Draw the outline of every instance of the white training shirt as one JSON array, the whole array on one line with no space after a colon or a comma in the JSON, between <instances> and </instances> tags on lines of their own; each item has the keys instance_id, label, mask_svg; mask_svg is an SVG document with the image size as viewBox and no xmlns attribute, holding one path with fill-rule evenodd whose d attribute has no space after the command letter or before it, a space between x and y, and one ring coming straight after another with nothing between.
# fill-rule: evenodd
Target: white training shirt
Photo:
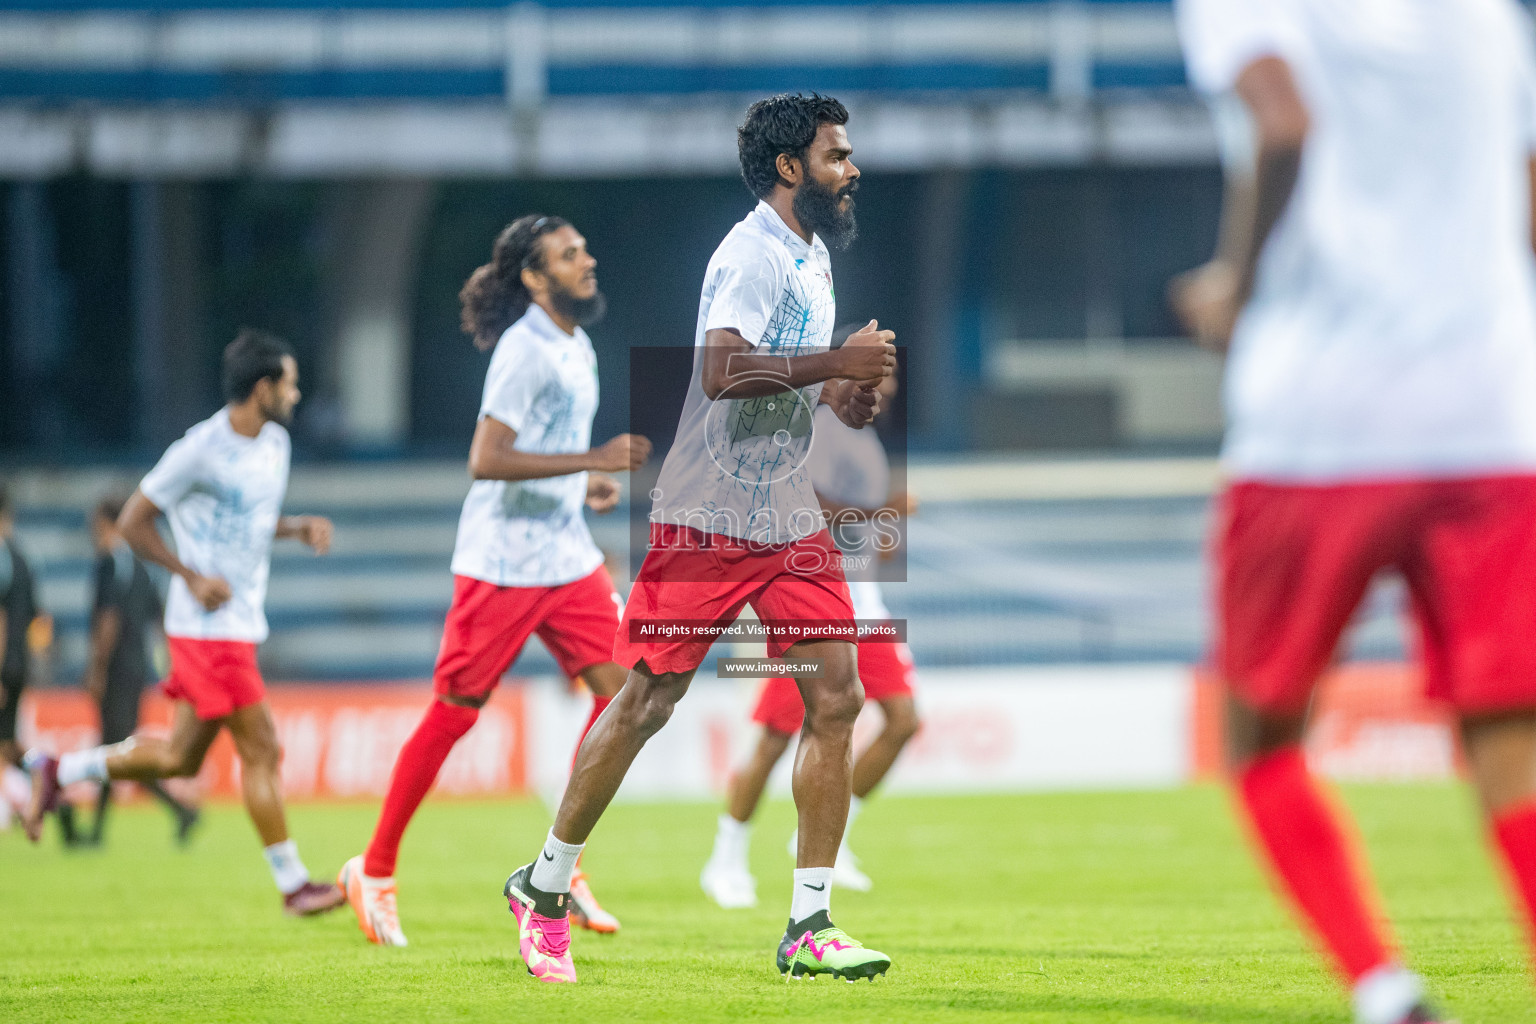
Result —
<instances>
[{"instance_id":1,"label":"white training shirt","mask_svg":"<svg viewBox=\"0 0 1536 1024\"><path fill-rule=\"evenodd\" d=\"M808 461L815 493L838 504L864 509L876 509L885 506L890 496L890 463L886 452L874 427L854 428L842 422L829 406L822 405L816 410L813 442ZM856 619L890 619L877 579L879 559L876 532L867 521L836 526L831 535L845 555L844 566Z\"/></svg>"},{"instance_id":2,"label":"white training shirt","mask_svg":"<svg viewBox=\"0 0 1536 1024\"><path fill-rule=\"evenodd\" d=\"M140 484L140 490L168 519L180 562L200 575L223 578L231 588L231 600L213 612L205 611L181 578L172 576L165 606L165 633L172 637L259 643L267 639L268 626L264 611L271 550L285 494L290 464L290 440L285 428L268 421L254 439L239 434L231 426L227 407L191 428L169 448Z\"/></svg>"},{"instance_id":3,"label":"white training shirt","mask_svg":"<svg viewBox=\"0 0 1536 1024\"><path fill-rule=\"evenodd\" d=\"M664 463L653 497L652 519L771 544L790 543L818 532L824 526L805 463L822 384L753 399L707 399L701 385L702 355L708 330L732 328L758 353L794 357L829 350L834 323L834 294L828 250L818 237L808 244L788 228L767 202L762 202L731 230L712 256L705 275L697 323L693 371L676 437Z\"/></svg>"},{"instance_id":4,"label":"white training shirt","mask_svg":"<svg viewBox=\"0 0 1536 1024\"><path fill-rule=\"evenodd\" d=\"M1291 68L1312 120L1296 191L1263 251L1254 294L1237 324L1226 377L1226 467L1235 477L1330 481L1408 476L1451 476L1536 469L1536 274L1531 249L1528 160L1536 138L1536 72L1527 17L1509 0L1178 0L1178 22L1191 80L1212 96L1229 96L1241 72L1260 57L1279 56Z\"/></svg>"},{"instance_id":5,"label":"white training shirt","mask_svg":"<svg viewBox=\"0 0 1536 1024\"><path fill-rule=\"evenodd\" d=\"M589 476L583 472L521 481L478 480L473 484L463 505L451 567L453 572L501 586L544 587L566 584L591 574L603 561L583 516ZM499 338L488 369L479 416L494 418L517 432L514 449L543 455L588 452L599 396L596 357L588 336L579 326L573 335L566 335L540 306L534 305Z\"/></svg>"}]
</instances>

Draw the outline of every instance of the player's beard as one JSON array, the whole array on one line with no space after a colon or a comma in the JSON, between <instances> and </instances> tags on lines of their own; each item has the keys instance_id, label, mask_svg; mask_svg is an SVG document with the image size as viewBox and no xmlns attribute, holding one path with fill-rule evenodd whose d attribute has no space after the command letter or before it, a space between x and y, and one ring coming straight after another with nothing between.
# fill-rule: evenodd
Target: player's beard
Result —
<instances>
[{"instance_id":1,"label":"player's beard","mask_svg":"<svg viewBox=\"0 0 1536 1024\"><path fill-rule=\"evenodd\" d=\"M579 298L563 288L555 287L550 290L549 301L557 313L582 327L591 326L601 321L606 313L606 296L600 291L594 291L593 295L587 298Z\"/></svg>"},{"instance_id":2,"label":"player's beard","mask_svg":"<svg viewBox=\"0 0 1536 1024\"><path fill-rule=\"evenodd\" d=\"M831 248L839 251L847 249L858 235L852 198L858 186L856 181L850 182L840 190L835 191L808 177L793 196L792 209L801 226L808 228ZM842 208L841 201L845 196L851 199L846 210Z\"/></svg>"},{"instance_id":3,"label":"player's beard","mask_svg":"<svg viewBox=\"0 0 1536 1024\"><path fill-rule=\"evenodd\" d=\"M290 425L293 419L294 405L290 404L285 406L276 400L260 407L260 411L265 420L276 423L285 427Z\"/></svg>"}]
</instances>

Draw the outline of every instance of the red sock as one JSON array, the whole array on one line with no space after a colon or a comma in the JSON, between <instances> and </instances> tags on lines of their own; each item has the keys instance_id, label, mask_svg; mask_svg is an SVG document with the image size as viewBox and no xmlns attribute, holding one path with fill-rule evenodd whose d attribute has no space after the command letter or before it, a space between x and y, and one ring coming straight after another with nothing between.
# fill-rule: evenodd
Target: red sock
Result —
<instances>
[{"instance_id":1,"label":"red sock","mask_svg":"<svg viewBox=\"0 0 1536 1024\"><path fill-rule=\"evenodd\" d=\"M582 743L595 724L605 708L611 703L612 698L593 694L593 707L585 726L578 741L576 749L573 753L573 765Z\"/></svg>"},{"instance_id":2,"label":"red sock","mask_svg":"<svg viewBox=\"0 0 1536 1024\"><path fill-rule=\"evenodd\" d=\"M1301 749L1292 745L1250 761L1236 779L1240 798L1254 832L1281 884L1308 921L1344 977L1352 984L1370 970L1395 960L1374 909L1378 905L1369 880L1355 858L1355 844L1343 828L1338 815L1307 770Z\"/></svg>"},{"instance_id":3,"label":"red sock","mask_svg":"<svg viewBox=\"0 0 1536 1024\"><path fill-rule=\"evenodd\" d=\"M1536 946L1536 801L1516 805L1495 816L1492 823L1496 840L1508 867L1511 880L1520 898L1519 905L1526 923L1528 939Z\"/></svg>"},{"instance_id":4,"label":"red sock","mask_svg":"<svg viewBox=\"0 0 1536 1024\"><path fill-rule=\"evenodd\" d=\"M474 724L478 716L479 709L448 704L434 699L420 723L402 748L394 767L378 824L364 858L364 873L371 877L388 877L394 874L400 842L407 825L434 782L442 765L455 744Z\"/></svg>"}]
</instances>

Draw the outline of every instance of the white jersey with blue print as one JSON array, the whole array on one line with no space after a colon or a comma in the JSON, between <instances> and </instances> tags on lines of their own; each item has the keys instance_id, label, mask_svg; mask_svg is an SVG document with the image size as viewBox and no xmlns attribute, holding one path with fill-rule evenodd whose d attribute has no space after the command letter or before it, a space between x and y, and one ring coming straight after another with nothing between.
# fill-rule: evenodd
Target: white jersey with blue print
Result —
<instances>
[{"instance_id":1,"label":"white jersey with blue print","mask_svg":"<svg viewBox=\"0 0 1536 1024\"><path fill-rule=\"evenodd\" d=\"M189 429L182 438L174 442L139 486L145 497L166 515L181 563L200 575L223 578L230 587L231 599L213 612L206 611L180 577L172 577L165 606L165 633L171 637L260 643L268 637L268 626L264 611L271 550L288 482L291 449L287 430L268 421L253 439L233 430L227 407Z\"/></svg>"},{"instance_id":2,"label":"white jersey with blue print","mask_svg":"<svg viewBox=\"0 0 1536 1024\"><path fill-rule=\"evenodd\" d=\"M886 506L890 496L891 476L889 459L876 431L872 428L856 429L842 422L830 407L821 405L816 414L814 440L809 457L809 467L816 494L840 505L869 511ZM831 534L845 556L844 567L856 619L886 620L891 617L877 581L879 552L875 529L867 520L836 525Z\"/></svg>"},{"instance_id":3,"label":"white jersey with blue print","mask_svg":"<svg viewBox=\"0 0 1536 1024\"><path fill-rule=\"evenodd\" d=\"M1294 193L1265 245L1253 293L1234 330L1225 387L1228 428L1223 458L1230 476L1321 483L1536 471L1536 263L1532 256L1529 160L1536 147L1536 62L1528 14L1513 0L1178 0L1178 20L1191 82L1230 109L1238 78L1259 58L1280 58L1289 66L1309 114L1310 128ZM1252 140L1234 134L1225 156L1229 166L1252 162Z\"/></svg>"},{"instance_id":4,"label":"white jersey with blue print","mask_svg":"<svg viewBox=\"0 0 1536 1024\"><path fill-rule=\"evenodd\" d=\"M665 460L654 495L651 519L769 544L793 543L824 528L805 460L810 450L813 420L822 387L820 383L756 398L710 400L701 388L702 356L708 331L727 328L742 336L756 354L791 358L829 350L834 322L834 294L828 249L818 237L807 243L794 233L765 201L730 231L711 259L704 279L696 331L693 372L676 437Z\"/></svg>"},{"instance_id":5,"label":"white jersey with blue print","mask_svg":"<svg viewBox=\"0 0 1536 1024\"><path fill-rule=\"evenodd\" d=\"M518 481L479 480L474 483L462 507L451 572L501 586L543 587L567 584L591 574L604 560L583 517L589 476L584 472ZM493 417L516 432L515 450L541 454L568 454L590 450L591 429L599 398L596 353L582 328L567 336L539 306L531 304L526 313L503 333L493 353L484 388L479 417Z\"/></svg>"}]
</instances>

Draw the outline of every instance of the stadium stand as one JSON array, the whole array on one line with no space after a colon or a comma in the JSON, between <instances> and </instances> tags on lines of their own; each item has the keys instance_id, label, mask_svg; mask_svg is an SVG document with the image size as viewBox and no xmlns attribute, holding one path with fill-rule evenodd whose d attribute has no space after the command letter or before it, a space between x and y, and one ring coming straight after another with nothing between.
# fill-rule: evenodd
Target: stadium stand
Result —
<instances>
[{"instance_id":1,"label":"stadium stand","mask_svg":"<svg viewBox=\"0 0 1536 1024\"><path fill-rule=\"evenodd\" d=\"M253 169L290 173L337 171L604 173L661 169L670 159L645 138L678 138L673 129L687 121L703 146L674 171L728 166L732 153L713 129L733 121L740 94L811 88L862 98L864 122L880 124L864 145L875 160L909 167L1114 159L1209 159L1213 144L1205 115L1186 93L1169 2L884 3L706 2L661 5L641 0L499 4L373 3L342 7L266 2L23 2L0 14L0 173L45 173L80 162L104 173L161 170L208 173Z\"/></svg>"},{"instance_id":2,"label":"stadium stand","mask_svg":"<svg viewBox=\"0 0 1536 1024\"><path fill-rule=\"evenodd\" d=\"M920 667L1069 662L1200 662L1208 627L1201 560L1215 466L1207 459L1032 462L1013 459L913 466L908 483L924 504L909 533L908 584L889 588L888 601L896 616L910 619L910 644ZM420 678L430 674L452 585L447 569L466 478L458 463L296 469L288 508L330 514L338 524L335 550L324 560L280 544L274 560L268 611L274 634L261 653L272 679ZM18 529L39 567L44 596L64 643L55 669L62 680L78 674L88 602L90 556L75 495L88 493L93 473L22 478L26 504ZM1367 607L1355 640L1355 653L1380 658L1401 656L1401 592L1383 587ZM622 556L628 551L623 512L592 522L599 545ZM516 669L523 674L551 674L556 666L535 640Z\"/></svg>"}]
</instances>

